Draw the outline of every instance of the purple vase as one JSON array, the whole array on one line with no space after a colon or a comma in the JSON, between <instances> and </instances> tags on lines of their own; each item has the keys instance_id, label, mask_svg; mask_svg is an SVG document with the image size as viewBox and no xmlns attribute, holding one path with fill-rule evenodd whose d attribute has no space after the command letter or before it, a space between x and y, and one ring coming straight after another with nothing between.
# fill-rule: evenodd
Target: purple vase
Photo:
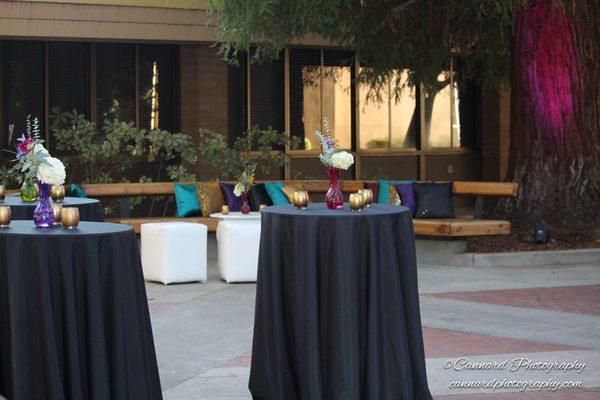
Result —
<instances>
[{"instance_id":1,"label":"purple vase","mask_svg":"<svg viewBox=\"0 0 600 400\"><path fill-rule=\"evenodd\" d=\"M251 210L248 200L248 192L243 192L242 195L242 203L240 209L241 213L244 214L249 214Z\"/></svg>"},{"instance_id":2,"label":"purple vase","mask_svg":"<svg viewBox=\"0 0 600 400\"><path fill-rule=\"evenodd\" d=\"M54 223L54 219L53 210L49 200L51 187L53 185L38 182L38 203L34 210L33 215L33 219L36 227L41 228L51 228Z\"/></svg>"},{"instance_id":3,"label":"purple vase","mask_svg":"<svg viewBox=\"0 0 600 400\"><path fill-rule=\"evenodd\" d=\"M327 167L327 171L329 178L330 186L325 196L325 203L328 208L337 210L343 208L343 196L339 186L339 178L341 173L340 169L332 167Z\"/></svg>"}]
</instances>

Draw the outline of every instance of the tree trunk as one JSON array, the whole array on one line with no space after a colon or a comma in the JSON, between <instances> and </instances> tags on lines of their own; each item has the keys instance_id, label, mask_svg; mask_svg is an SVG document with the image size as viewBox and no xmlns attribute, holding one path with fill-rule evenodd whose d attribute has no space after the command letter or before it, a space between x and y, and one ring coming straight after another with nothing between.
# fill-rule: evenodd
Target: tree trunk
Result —
<instances>
[{"instance_id":1,"label":"tree trunk","mask_svg":"<svg viewBox=\"0 0 600 400\"><path fill-rule=\"evenodd\" d=\"M512 220L514 229L531 231L535 223L545 224L555 231L568 232L583 231L600 226L600 70L598 65L600 53L600 13L597 6L598 0L593 0L564 9L549 0L530 1L517 17L511 48L512 69L511 126L511 144L509 160L508 180L518 182L520 187L517 198L500 202L497 210Z\"/></svg>"}]
</instances>

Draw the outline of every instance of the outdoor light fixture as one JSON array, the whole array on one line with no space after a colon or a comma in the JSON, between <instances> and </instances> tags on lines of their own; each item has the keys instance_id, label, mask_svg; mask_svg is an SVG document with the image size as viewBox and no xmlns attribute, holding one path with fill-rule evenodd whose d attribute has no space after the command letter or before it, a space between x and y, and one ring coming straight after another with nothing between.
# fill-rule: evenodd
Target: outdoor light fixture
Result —
<instances>
[{"instance_id":1,"label":"outdoor light fixture","mask_svg":"<svg viewBox=\"0 0 600 400\"><path fill-rule=\"evenodd\" d=\"M536 244L548 244L548 243L550 239L550 234L549 230L546 226L538 224L537 226L536 224L534 236Z\"/></svg>"}]
</instances>

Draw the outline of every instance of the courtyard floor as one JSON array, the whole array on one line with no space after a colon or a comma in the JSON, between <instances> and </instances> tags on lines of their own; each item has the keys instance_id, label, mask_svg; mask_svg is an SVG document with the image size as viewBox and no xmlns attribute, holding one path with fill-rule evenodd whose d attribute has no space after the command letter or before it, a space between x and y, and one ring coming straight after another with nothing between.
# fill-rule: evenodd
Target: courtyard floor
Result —
<instances>
[{"instance_id":1,"label":"courtyard floor","mask_svg":"<svg viewBox=\"0 0 600 400\"><path fill-rule=\"evenodd\" d=\"M490 400L519 399L556 400L560 399L587 400L600 399L600 263L562 266L556 265L541 267L481 269L427 265L418 265L421 309L429 385L435 400ZM200 399L233 400L251 399L248 388L255 295L255 284L227 284L219 280L216 267L216 244L213 235L209 237L209 281L203 284L162 285L146 283L163 392L165 400L189 400ZM496 384L539 385L583 385L580 389L534 390L505 389L462 389L449 387L472 382L489 382L493 380ZM464 363L504 363L495 370L466 370ZM510 370L514 359L521 359L515 372Z\"/></svg>"}]
</instances>

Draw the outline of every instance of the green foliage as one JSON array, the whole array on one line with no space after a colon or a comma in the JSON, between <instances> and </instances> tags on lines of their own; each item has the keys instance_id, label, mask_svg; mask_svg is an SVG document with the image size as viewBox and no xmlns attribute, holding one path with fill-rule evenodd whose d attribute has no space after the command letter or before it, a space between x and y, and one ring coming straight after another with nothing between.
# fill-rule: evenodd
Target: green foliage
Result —
<instances>
[{"instance_id":1,"label":"green foliage","mask_svg":"<svg viewBox=\"0 0 600 400\"><path fill-rule=\"evenodd\" d=\"M287 44L315 34L341 47L354 50L361 64L369 67L362 70L358 79L369 84L376 94L383 85L393 69L401 68L410 70L408 85L425 84L426 90L436 86L438 75L449 68L450 61L456 58L460 59L462 77L489 86L496 87L509 77L509 38L516 14L524 2L520 0L326 0L265 0L257 1L235 0L209 0L208 7L218 31L221 55L231 61L235 60L238 51L249 51L251 46L258 45L252 56L253 62L277 58ZM395 94L397 97L405 83L395 79Z\"/></svg>"},{"instance_id":2,"label":"green foliage","mask_svg":"<svg viewBox=\"0 0 600 400\"><path fill-rule=\"evenodd\" d=\"M69 163L69 174L71 178L76 174L83 183L108 183L118 181L126 182L126 176L138 161L158 162L157 181L166 178L173 180L192 180L196 177L180 162L192 164L197 163L197 154L191 137L181 133L172 133L159 129L149 130L137 130L133 122L110 121L106 120L102 129L98 129L95 123L86 120L84 115L74 112L61 112L58 108L53 108L50 119L50 129L57 150L77 156L75 160L63 159Z\"/></svg>"},{"instance_id":3,"label":"green foliage","mask_svg":"<svg viewBox=\"0 0 600 400\"><path fill-rule=\"evenodd\" d=\"M263 173L268 173L274 165L284 166L288 160L287 155L281 149L288 145L293 149L299 148L299 142L297 138L291 138L288 134L279 132L271 128L264 129L254 126L246 132L246 134L237 138L232 149L228 145L225 136L206 129L200 129L200 140L199 153L208 164L218 169L222 179L239 179L245 172L249 175L258 170Z\"/></svg>"}]
</instances>

